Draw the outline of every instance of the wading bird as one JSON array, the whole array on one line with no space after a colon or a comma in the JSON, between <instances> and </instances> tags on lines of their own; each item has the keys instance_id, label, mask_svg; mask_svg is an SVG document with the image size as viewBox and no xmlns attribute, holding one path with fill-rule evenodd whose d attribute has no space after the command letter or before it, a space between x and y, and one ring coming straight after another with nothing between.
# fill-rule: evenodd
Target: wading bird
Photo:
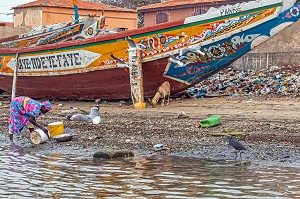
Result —
<instances>
[{"instance_id":1,"label":"wading bird","mask_svg":"<svg viewBox=\"0 0 300 199\"><path fill-rule=\"evenodd\" d=\"M241 153L243 152L240 152L247 149L238 141L233 139L232 136L233 135L228 134L230 135L226 135L229 137L225 140L226 143L227 141L229 145L233 147L234 147L235 151L234 154L235 152L235 162L237 158L237 154L239 151L240 155L240 158L242 162L242 157Z\"/></svg>"}]
</instances>

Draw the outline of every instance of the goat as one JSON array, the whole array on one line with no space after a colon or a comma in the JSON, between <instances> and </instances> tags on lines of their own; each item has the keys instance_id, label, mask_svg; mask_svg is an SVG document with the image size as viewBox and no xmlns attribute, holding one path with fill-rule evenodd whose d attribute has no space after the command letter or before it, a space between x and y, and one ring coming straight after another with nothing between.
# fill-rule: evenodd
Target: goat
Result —
<instances>
[{"instance_id":1,"label":"goat","mask_svg":"<svg viewBox=\"0 0 300 199\"><path fill-rule=\"evenodd\" d=\"M164 106L165 101L166 97L168 97L167 104L167 105L169 104L170 92L170 83L167 81L165 81L158 89L158 90L154 96L150 101L150 105L151 103L152 107L155 107L158 101L162 98L161 106Z\"/></svg>"}]
</instances>

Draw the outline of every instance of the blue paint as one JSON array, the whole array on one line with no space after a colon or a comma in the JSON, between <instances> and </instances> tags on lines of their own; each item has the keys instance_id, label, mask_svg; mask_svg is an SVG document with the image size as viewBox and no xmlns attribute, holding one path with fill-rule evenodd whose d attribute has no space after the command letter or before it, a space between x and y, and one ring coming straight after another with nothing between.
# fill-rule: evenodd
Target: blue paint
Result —
<instances>
[{"instance_id":1,"label":"blue paint","mask_svg":"<svg viewBox=\"0 0 300 199\"><path fill-rule=\"evenodd\" d=\"M185 64L181 68L178 64L174 63L169 63L169 69L165 72L165 76L174 78L179 81L183 81L189 84L195 84L207 78L225 68L233 62L251 50L252 41L256 38L260 36L266 36L270 37L270 30L275 27L286 22L296 22L300 17L299 11L300 7L300 3L298 3L293 6L280 14L277 18L273 19L253 28L237 34L235 34L230 37L202 47L202 49L206 49L207 54L208 53L207 49L216 49L219 54L216 54L215 58L206 62L197 61L187 63L189 59L188 60L187 54L192 55L192 52L188 52L180 57L179 54L175 54L175 57L179 57L180 61ZM228 54L227 55L222 46L230 46L229 52L233 52ZM234 39L239 38L238 42ZM235 43L234 45L233 41L237 43Z\"/></svg>"},{"instance_id":2,"label":"blue paint","mask_svg":"<svg viewBox=\"0 0 300 199\"><path fill-rule=\"evenodd\" d=\"M75 16L75 20L78 20L79 18L78 10L78 6L76 4L74 7Z\"/></svg>"}]
</instances>

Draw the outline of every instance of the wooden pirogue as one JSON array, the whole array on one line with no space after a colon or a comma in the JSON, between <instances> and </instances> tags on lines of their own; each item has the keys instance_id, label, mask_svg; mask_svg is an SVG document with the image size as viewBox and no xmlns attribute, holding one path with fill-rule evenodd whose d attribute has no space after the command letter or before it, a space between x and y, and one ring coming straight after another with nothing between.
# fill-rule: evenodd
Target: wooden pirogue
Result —
<instances>
[{"instance_id":1,"label":"wooden pirogue","mask_svg":"<svg viewBox=\"0 0 300 199\"><path fill-rule=\"evenodd\" d=\"M194 85L218 72L261 43L299 19L300 4L293 0L260 0L244 3L224 6L220 8L212 8L205 14L186 18L178 21L106 35L100 35L79 41L62 42L33 47L17 48L0 48L0 88L6 91L11 91L13 73L17 62L15 54L19 53L20 57L18 61L18 94L39 98L43 97L61 99L93 100L99 98L110 100L132 98L135 103L143 100L138 98L153 96L159 86L165 81L170 81L172 95Z\"/></svg>"}]
</instances>

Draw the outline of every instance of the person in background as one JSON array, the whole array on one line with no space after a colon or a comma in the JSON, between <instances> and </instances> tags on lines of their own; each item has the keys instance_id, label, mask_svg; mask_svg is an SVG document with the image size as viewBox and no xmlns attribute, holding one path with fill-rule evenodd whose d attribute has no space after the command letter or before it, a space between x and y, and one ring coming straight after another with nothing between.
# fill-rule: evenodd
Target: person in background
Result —
<instances>
[{"instance_id":1,"label":"person in background","mask_svg":"<svg viewBox=\"0 0 300 199\"><path fill-rule=\"evenodd\" d=\"M49 137L48 130L42 125L37 122L36 119L42 112L44 114L51 110L51 105L49 101L40 102L24 96L20 96L12 99L10 105L10 116L9 131L9 135L10 141L13 141L13 137L16 136L20 136L20 134L22 130L25 126L30 124L30 123L39 128ZM29 127L31 133L34 129L31 127Z\"/></svg>"}]
</instances>

